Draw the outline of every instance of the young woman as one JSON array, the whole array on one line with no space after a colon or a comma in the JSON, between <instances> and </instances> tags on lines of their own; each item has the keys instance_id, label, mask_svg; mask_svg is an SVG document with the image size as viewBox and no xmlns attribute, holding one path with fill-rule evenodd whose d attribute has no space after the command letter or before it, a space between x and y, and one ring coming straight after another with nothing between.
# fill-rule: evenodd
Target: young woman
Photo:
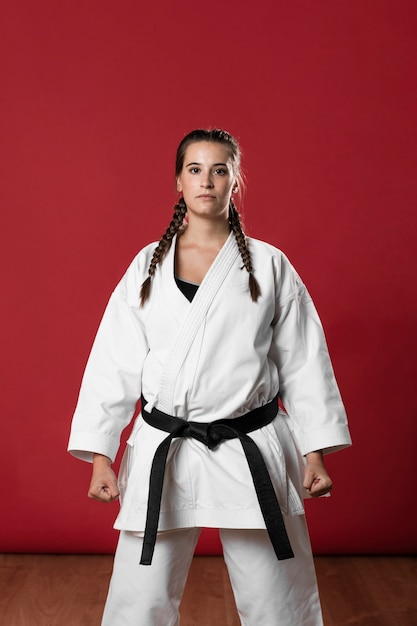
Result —
<instances>
[{"instance_id":1,"label":"young woman","mask_svg":"<svg viewBox=\"0 0 417 626\"><path fill-rule=\"evenodd\" d=\"M76 457L94 462L89 496L106 503L120 496L121 508L114 527L121 531L102 626L178 626L181 595L201 527L218 527L241 622L247 626L319 626L322 621L313 562L303 511L303 495L322 496L333 487L322 456L351 444L344 411L319 318L305 286L284 254L269 244L245 237L233 198L241 186L239 145L231 135L221 130L195 130L182 139L177 152L176 181L180 198L170 225L159 243L147 246L138 254L110 298L87 364L72 427L69 449ZM142 409L133 426L117 481L111 466L119 446L121 432L130 422L140 397ZM286 410L278 409L278 397Z\"/></svg>"}]
</instances>

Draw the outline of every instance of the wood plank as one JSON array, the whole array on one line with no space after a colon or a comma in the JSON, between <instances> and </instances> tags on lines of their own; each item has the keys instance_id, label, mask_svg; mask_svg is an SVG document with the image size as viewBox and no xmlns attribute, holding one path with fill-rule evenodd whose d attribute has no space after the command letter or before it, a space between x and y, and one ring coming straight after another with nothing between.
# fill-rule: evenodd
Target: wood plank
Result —
<instances>
[{"instance_id":1,"label":"wood plank","mask_svg":"<svg viewBox=\"0 0 417 626\"><path fill-rule=\"evenodd\" d=\"M398 556L345 556L333 557L316 557L315 562L325 624L329 626L417 626L417 558Z\"/></svg>"},{"instance_id":2,"label":"wood plank","mask_svg":"<svg viewBox=\"0 0 417 626\"><path fill-rule=\"evenodd\" d=\"M220 626L236 626L240 625L226 567L222 557L195 557L189 573L181 607L181 626L201 626L205 624Z\"/></svg>"},{"instance_id":3,"label":"wood plank","mask_svg":"<svg viewBox=\"0 0 417 626\"><path fill-rule=\"evenodd\" d=\"M0 624L6 626L99 626L112 568L112 557L96 555L25 555L3 554L0 558ZM325 626L417 626L417 557L333 556L315 557L324 616ZM191 567L181 608L181 626L240 626L225 565L221 557L195 557Z\"/></svg>"},{"instance_id":4,"label":"wood plank","mask_svg":"<svg viewBox=\"0 0 417 626\"><path fill-rule=\"evenodd\" d=\"M10 626L99 626L112 566L112 556L40 555L0 555L0 624Z\"/></svg>"}]
</instances>

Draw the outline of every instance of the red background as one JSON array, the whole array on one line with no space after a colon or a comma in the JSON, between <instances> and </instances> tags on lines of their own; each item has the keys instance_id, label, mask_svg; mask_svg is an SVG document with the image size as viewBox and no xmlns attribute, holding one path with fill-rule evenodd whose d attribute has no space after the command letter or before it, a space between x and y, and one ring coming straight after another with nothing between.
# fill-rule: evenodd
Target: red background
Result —
<instances>
[{"instance_id":1,"label":"red background","mask_svg":"<svg viewBox=\"0 0 417 626\"><path fill-rule=\"evenodd\" d=\"M280 247L288 254L310 289L323 320L338 379L349 414L354 446L327 461L336 485L332 498L307 503L313 547L317 553L408 553L416 549L415 463L416 455L416 187L416 57L417 6L415 0L299 1L268 0L246 4L216 0L205 4L190 2L119 0L3 1L0 10L1 112L1 239L2 301L1 418L2 514L0 518L1 551L109 552L115 547L116 534L111 527L118 505L103 506L86 498L90 468L65 453L70 421L89 348L109 294L138 249L161 234L170 219L175 196L173 171L175 148L183 135L196 126L226 127L241 140L248 183L244 212L247 231ZM217 549L216 533L205 533L200 550Z\"/></svg>"}]
</instances>

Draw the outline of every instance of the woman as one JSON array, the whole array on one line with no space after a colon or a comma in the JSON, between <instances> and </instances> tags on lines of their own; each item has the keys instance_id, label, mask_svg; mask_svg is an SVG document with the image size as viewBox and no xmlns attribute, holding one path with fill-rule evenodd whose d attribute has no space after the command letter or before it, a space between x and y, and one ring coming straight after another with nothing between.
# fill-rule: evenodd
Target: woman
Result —
<instances>
[{"instance_id":1,"label":"woman","mask_svg":"<svg viewBox=\"0 0 417 626\"><path fill-rule=\"evenodd\" d=\"M188 570L201 527L218 527L241 622L248 626L318 626L322 621L312 556L302 506L303 493L315 497L329 493L333 485L323 463L323 455L351 444L346 419L320 322L307 290L286 257L272 245L245 237L233 197L242 187L239 146L233 137L223 130L196 130L187 135L177 148L176 187L181 195L172 221L160 243L147 246L138 254L111 296L88 361L73 422L69 450L79 458L94 462L89 496L105 503L121 496L121 509L114 526L121 531L102 625L178 626L178 610ZM129 424L142 395L142 412L135 421L117 482L111 466L118 450L121 431ZM286 411L278 410L278 395Z\"/></svg>"}]
</instances>

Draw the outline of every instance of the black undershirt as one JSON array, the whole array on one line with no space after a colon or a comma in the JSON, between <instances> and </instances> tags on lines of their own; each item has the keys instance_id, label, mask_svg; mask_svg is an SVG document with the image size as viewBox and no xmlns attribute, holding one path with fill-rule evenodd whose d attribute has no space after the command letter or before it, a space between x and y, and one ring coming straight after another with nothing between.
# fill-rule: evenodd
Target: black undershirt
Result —
<instances>
[{"instance_id":1,"label":"black undershirt","mask_svg":"<svg viewBox=\"0 0 417 626\"><path fill-rule=\"evenodd\" d=\"M177 277L175 277L176 284L186 298L191 302L193 299L198 289L199 285L181 279Z\"/></svg>"}]
</instances>

